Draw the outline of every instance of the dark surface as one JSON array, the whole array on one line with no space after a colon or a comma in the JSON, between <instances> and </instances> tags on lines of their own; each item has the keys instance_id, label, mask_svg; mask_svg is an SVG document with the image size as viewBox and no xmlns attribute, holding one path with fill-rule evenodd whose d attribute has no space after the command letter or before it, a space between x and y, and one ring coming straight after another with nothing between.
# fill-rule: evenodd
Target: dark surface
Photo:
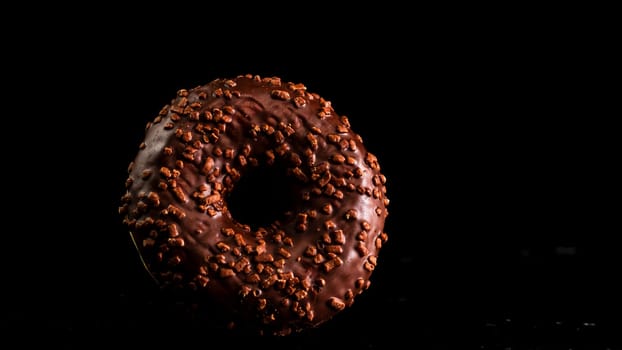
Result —
<instances>
[{"instance_id":1,"label":"dark surface","mask_svg":"<svg viewBox=\"0 0 622 350\"><path fill-rule=\"evenodd\" d=\"M23 198L36 215L21 235L9 235L2 261L6 268L0 317L1 334L28 334L22 341L44 336L50 344L85 346L84 338L104 343L145 344L156 347L175 342L188 346L205 346L206 339L227 337L226 332L203 327L200 321L185 318L155 295L116 212L128 166L142 138L144 125L182 88L194 87L217 78L248 73L279 76L288 81L301 82L333 102L335 109L346 115L369 149L377 155L386 177L391 210L385 229L390 235L372 279L372 286L348 310L317 330L291 338L253 340L257 346L272 344L278 348L313 349L330 339L361 348L387 348L387 339L424 348L598 349L620 346L622 288L619 283L621 255L616 236L620 232L615 205L613 166L619 159L610 125L600 120L598 97L592 94L590 69L575 53L575 42L557 40L555 45L525 42L517 38L491 49L494 38L478 43L450 35L442 41L423 39L416 54L378 41L374 50L358 47L314 58L305 54L308 64L249 48L245 56L224 50L220 55L190 50L173 50L140 37L121 36L90 46L62 64L37 64L39 75L22 83L43 100L36 113L54 115L37 122L33 140L44 143L42 160L35 167L45 174L28 184L46 184L50 189ZM64 83L62 90L44 85L49 82ZM226 341L247 342L239 338Z\"/></svg>"}]
</instances>

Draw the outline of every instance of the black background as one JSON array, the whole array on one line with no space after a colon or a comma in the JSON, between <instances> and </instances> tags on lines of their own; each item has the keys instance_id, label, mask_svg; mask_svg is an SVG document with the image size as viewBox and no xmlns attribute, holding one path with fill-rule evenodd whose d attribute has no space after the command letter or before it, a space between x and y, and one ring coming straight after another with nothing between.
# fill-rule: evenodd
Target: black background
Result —
<instances>
[{"instance_id":1,"label":"black background","mask_svg":"<svg viewBox=\"0 0 622 350\"><path fill-rule=\"evenodd\" d=\"M204 346L208 339L231 341L226 335L184 318L158 302L117 213L127 168L141 141L145 125L179 90L246 73L280 77L285 81L301 82L333 103L337 112L347 116L370 150L377 155L386 177L391 210L385 229L390 235L372 279L372 287L351 307L321 328L291 338L252 340L257 343L292 349L315 348L329 340L370 348L386 348L388 339L428 349L456 344L456 348L587 346L600 349L618 344L622 289L619 285L620 252L614 237L620 233L613 191L614 166L618 161L611 126L601 108L603 96L595 79L601 72L599 44L577 31L563 35L555 30L527 34L520 29L499 33L496 26L469 31L431 26L408 27L406 23L369 27L364 20L353 32L346 25L329 35L291 28L291 37L282 37L283 25L259 33L250 28L236 36L215 25L203 31L167 30L158 20L130 32L113 26L81 40L64 40L76 28L42 35L56 50L45 50L18 71L17 88L24 99L15 110L20 124L33 119L21 153L7 159L9 178L16 175L10 165L23 161L37 171L17 183L26 183L29 191L14 208L16 215L32 215L32 219L19 220L19 232L9 234L3 249L7 295L2 304L0 330L12 335L22 331L44 333L48 342L82 347L84 339L113 344L118 340L152 346L177 342L186 346ZM35 151L26 150L30 143L36 143Z\"/></svg>"}]
</instances>

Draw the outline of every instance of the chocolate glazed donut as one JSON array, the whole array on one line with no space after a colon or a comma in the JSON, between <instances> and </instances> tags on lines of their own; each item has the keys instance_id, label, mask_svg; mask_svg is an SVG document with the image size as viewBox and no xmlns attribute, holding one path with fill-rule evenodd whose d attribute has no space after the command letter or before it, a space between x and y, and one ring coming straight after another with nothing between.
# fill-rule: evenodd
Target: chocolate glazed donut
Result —
<instances>
[{"instance_id":1,"label":"chocolate glazed donut","mask_svg":"<svg viewBox=\"0 0 622 350\"><path fill-rule=\"evenodd\" d=\"M146 127L146 135L129 170L125 193L119 210L148 271L161 287L188 290L220 305L229 312L231 323L253 324L261 334L284 335L319 325L353 303L355 298L370 286L370 277L377 263L378 253L388 237L382 230L387 216L386 178L381 173L377 158L364 147L361 137L352 131L348 119L335 113L330 102L307 90L303 84L283 83L280 79L246 75L231 79L218 79L204 86L178 91L177 95ZM229 209L228 199L241 179L264 167L271 167L288 179L291 198L282 199L291 205L283 215L269 224L254 228L236 219ZM247 198L253 205L262 206L263 198Z\"/></svg>"}]
</instances>

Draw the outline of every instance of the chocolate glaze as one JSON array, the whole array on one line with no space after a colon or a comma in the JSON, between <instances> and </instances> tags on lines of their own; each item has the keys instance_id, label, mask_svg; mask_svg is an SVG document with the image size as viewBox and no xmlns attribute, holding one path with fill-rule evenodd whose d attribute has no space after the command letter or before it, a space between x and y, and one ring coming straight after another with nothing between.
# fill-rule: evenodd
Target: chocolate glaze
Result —
<instances>
[{"instance_id":1,"label":"chocolate glaze","mask_svg":"<svg viewBox=\"0 0 622 350\"><path fill-rule=\"evenodd\" d=\"M120 211L148 271L162 287L187 290L207 300L216 301L228 312L232 323L253 324L261 333L283 335L319 325L353 303L355 297L370 286L369 278L376 265L378 253L387 236L382 230L388 214L385 181L375 156L367 151L360 136L352 131L347 117L336 114L330 103L316 94L308 92L302 84L284 83L280 79L246 75L229 80L221 79L190 90L180 90L175 97L147 127L145 138L130 169ZM281 220L254 230L244 223L237 222L228 209L227 197L237 181L253 167L280 166L297 189L291 193L294 205ZM248 198L260 205L262 198Z\"/></svg>"}]
</instances>

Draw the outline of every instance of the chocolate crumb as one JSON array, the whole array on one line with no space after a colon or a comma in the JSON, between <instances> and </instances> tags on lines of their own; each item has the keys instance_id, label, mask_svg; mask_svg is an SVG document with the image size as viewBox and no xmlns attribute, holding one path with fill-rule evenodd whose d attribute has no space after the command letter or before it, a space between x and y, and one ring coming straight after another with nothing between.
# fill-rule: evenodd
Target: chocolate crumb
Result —
<instances>
[{"instance_id":1,"label":"chocolate crumb","mask_svg":"<svg viewBox=\"0 0 622 350\"><path fill-rule=\"evenodd\" d=\"M342 300L336 297L330 297L328 301L329 306L335 310L340 311L344 309L346 305Z\"/></svg>"}]
</instances>

